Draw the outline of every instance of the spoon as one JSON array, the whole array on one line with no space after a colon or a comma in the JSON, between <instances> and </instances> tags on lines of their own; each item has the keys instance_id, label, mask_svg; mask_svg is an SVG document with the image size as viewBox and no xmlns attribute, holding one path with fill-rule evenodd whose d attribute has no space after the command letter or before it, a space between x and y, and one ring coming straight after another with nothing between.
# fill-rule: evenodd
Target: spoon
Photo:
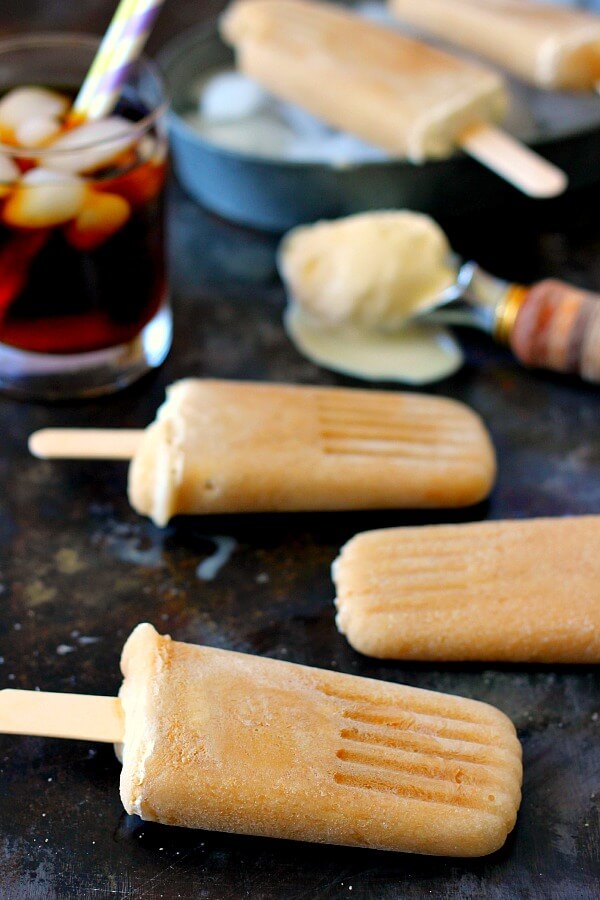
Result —
<instances>
[{"instance_id":1,"label":"spoon","mask_svg":"<svg viewBox=\"0 0 600 900\"><path fill-rule=\"evenodd\" d=\"M510 347L517 359L525 366L578 375L586 381L600 383L600 294L593 293L554 279L541 280L528 287L492 276L471 260L459 266L456 282L425 307L420 307L411 320L476 327L493 336L495 340Z\"/></svg>"}]
</instances>

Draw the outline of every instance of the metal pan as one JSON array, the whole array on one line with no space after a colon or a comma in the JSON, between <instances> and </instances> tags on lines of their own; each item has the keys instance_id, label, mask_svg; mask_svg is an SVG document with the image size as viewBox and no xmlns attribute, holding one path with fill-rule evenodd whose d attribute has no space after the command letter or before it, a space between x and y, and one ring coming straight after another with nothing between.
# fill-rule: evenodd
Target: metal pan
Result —
<instances>
[{"instance_id":1,"label":"metal pan","mask_svg":"<svg viewBox=\"0 0 600 900\"><path fill-rule=\"evenodd\" d=\"M450 158L417 166L403 159L338 166L326 163L268 159L215 145L203 138L183 117L197 101L191 94L191 86L214 69L233 68L233 52L220 40L215 26L192 29L170 43L158 58L173 98L170 126L173 164L182 186L203 206L236 223L280 233L298 224L378 208L409 208L440 217L449 210L457 214L498 207L514 207L516 212L530 205L550 202L524 198L516 190L460 152ZM600 97L542 92L513 83L514 107L532 113L507 127L569 173L570 189L588 187L600 180Z\"/></svg>"}]
</instances>

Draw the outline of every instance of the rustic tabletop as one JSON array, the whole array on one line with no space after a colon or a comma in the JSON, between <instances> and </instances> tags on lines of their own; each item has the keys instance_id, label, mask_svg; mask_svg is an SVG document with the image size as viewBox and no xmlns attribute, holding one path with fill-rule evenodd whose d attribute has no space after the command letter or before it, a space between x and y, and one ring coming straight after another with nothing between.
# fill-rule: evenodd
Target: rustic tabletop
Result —
<instances>
[{"instance_id":1,"label":"rustic tabletop","mask_svg":"<svg viewBox=\"0 0 600 900\"><path fill-rule=\"evenodd\" d=\"M487 421L499 455L499 480L490 502L459 513L379 513L196 518L160 530L131 512L125 494L126 468L118 463L56 463L35 461L25 451L29 432L48 425L142 426L150 421L168 383L186 374L324 384L353 384L316 368L296 353L281 329L283 294L274 269L275 238L235 228L201 211L175 185L171 191L170 234L176 329L173 351L162 371L114 398L52 407L0 399L0 686L110 694L119 688L119 649L134 624L146 620L177 638L465 695L496 704L516 722L524 750L524 797L517 827L503 850L485 860L461 861L362 851L183 830L147 824L124 813L118 795L119 765L110 746L0 735L0 896L4 898L291 898L583 898L597 898L600 867L600 696L597 673L591 667L397 664L376 662L355 654L335 629L329 568L341 544L358 531L385 525L600 512L600 425L598 389L567 378L524 371L486 337L461 334L469 359L463 370L435 390L471 404ZM526 280L552 274L591 288L600 288L600 190L525 209L518 220L493 209L465 221L448 216L444 223L455 249L504 277ZM0 22L7 31L61 29L100 32L110 16L111 0L48 1L24 0L0 6ZM152 48L218 8L182 0L163 12ZM211 581L200 564L213 554L224 536L232 553Z\"/></svg>"}]
</instances>

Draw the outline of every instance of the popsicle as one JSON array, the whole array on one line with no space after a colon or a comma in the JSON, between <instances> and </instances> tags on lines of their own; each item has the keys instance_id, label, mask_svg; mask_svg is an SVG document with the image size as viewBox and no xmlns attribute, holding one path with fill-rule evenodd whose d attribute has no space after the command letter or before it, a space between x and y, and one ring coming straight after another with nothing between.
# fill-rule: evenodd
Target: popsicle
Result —
<instances>
[{"instance_id":1,"label":"popsicle","mask_svg":"<svg viewBox=\"0 0 600 900\"><path fill-rule=\"evenodd\" d=\"M55 726L45 734L87 738L89 726L98 740L98 714L105 723L107 741L118 739L117 752L123 763L120 791L125 810L148 821L195 828L398 851L468 857L487 854L501 847L514 825L519 804L522 771L520 746L509 718L495 708L476 701L234 652L176 642L143 623L130 635L122 655L123 684L118 699L93 697L90 716L80 715L85 698L65 694L61 710L59 695L4 690L0 695L0 731L40 734L36 712L51 703Z\"/></svg>"},{"instance_id":2,"label":"popsicle","mask_svg":"<svg viewBox=\"0 0 600 900\"><path fill-rule=\"evenodd\" d=\"M143 432L44 430L32 436L29 447L37 456L111 458L133 457L129 475L129 496L133 507L162 526L177 514L410 507L462 506L478 502L490 492L495 476L495 454L483 423L473 411L450 399L403 393L190 379L172 385L154 423Z\"/></svg>"},{"instance_id":3,"label":"popsicle","mask_svg":"<svg viewBox=\"0 0 600 900\"><path fill-rule=\"evenodd\" d=\"M459 145L526 192L536 196L549 196L563 191L566 185L565 175L523 146L491 127L502 119L507 107L507 95L502 77L486 67L462 60L370 22L337 6L305 0L241 0L232 4L221 19L221 36L235 48L238 68L280 98L297 104L331 125L351 133L394 154L418 163L450 156Z\"/></svg>"},{"instance_id":4,"label":"popsicle","mask_svg":"<svg viewBox=\"0 0 600 900\"><path fill-rule=\"evenodd\" d=\"M429 216L409 210L368 210L342 218L295 227L285 235L278 249L278 267L289 294L313 318L329 328L349 323L363 327L388 331L398 329L421 308L429 306L456 282L456 270L449 241L439 225Z\"/></svg>"},{"instance_id":5,"label":"popsicle","mask_svg":"<svg viewBox=\"0 0 600 900\"><path fill-rule=\"evenodd\" d=\"M568 518L507 521L415 528L395 528L359 534L346 544L332 569L336 586L337 626L355 649L367 655L383 658L447 661L488 661L558 663L600 663L600 515Z\"/></svg>"},{"instance_id":6,"label":"popsicle","mask_svg":"<svg viewBox=\"0 0 600 900\"><path fill-rule=\"evenodd\" d=\"M431 34L472 51L507 69L515 75L541 88L595 90L600 83L600 17L589 10L524 0L389 0L390 10L402 21L418 27Z\"/></svg>"}]
</instances>

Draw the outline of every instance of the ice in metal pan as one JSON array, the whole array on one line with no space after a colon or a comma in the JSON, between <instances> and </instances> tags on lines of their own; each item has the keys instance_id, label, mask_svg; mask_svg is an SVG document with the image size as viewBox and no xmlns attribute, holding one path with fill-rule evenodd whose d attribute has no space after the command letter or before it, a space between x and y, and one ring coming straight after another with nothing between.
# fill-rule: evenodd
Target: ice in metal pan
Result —
<instances>
[{"instance_id":1,"label":"ice in metal pan","mask_svg":"<svg viewBox=\"0 0 600 900\"><path fill-rule=\"evenodd\" d=\"M388 153L353 136L334 129L296 105L279 100L251 79L232 70L220 70L199 80L193 90L198 96L197 106L185 114L185 121L206 140L216 146L269 159L330 164L339 167L355 164L357 160L379 162L390 159Z\"/></svg>"},{"instance_id":2,"label":"ice in metal pan","mask_svg":"<svg viewBox=\"0 0 600 900\"><path fill-rule=\"evenodd\" d=\"M271 100L280 116L294 131L297 135L299 139L322 138L330 137L337 134L336 132L325 123L295 104L281 102L272 97ZM272 95L265 94L266 98Z\"/></svg>"},{"instance_id":3,"label":"ice in metal pan","mask_svg":"<svg viewBox=\"0 0 600 900\"><path fill-rule=\"evenodd\" d=\"M206 83L199 99L199 111L202 116L209 121L222 122L243 118L259 112L271 101L268 94L257 84L248 78L236 72L230 71L224 71L217 74Z\"/></svg>"},{"instance_id":4,"label":"ice in metal pan","mask_svg":"<svg viewBox=\"0 0 600 900\"><path fill-rule=\"evenodd\" d=\"M257 154L262 157L275 159L287 156L289 148L293 140L293 132L286 124L276 119L267 112L257 112L246 118L238 118L227 120L209 120L195 113L188 114L186 121L206 140L212 144L245 154Z\"/></svg>"},{"instance_id":5,"label":"ice in metal pan","mask_svg":"<svg viewBox=\"0 0 600 900\"><path fill-rule=\"evenodd\" d=\"M288 160L293 161L304 162L308 160L330 165L339 169L353 166L357 158L365 162L382 162L389 158L385 152L351 135L333 132L328 135L309 138L295 137L288 150Z\"/></svg>"}]
</instances>

